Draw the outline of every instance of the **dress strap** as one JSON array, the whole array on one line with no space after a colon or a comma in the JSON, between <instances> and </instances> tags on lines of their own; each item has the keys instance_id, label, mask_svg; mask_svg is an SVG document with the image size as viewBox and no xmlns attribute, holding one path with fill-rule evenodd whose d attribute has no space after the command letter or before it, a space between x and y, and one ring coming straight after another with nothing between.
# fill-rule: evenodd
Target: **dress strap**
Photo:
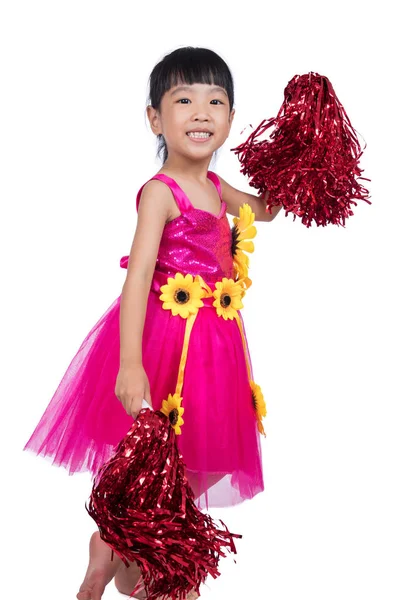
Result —
<instances>
[{"instance_id":1,"label":"dress strap","mask_svg":"<svg viewBox=\"0 0 400 600\"><path fill-rule=\"evenodd\" d=\"M210 171L208 171L207 174L208 178L214 183L217 189L219 196L222 202L222 195L221 184L218 176L214 172Z\"/></svg>"},{"instance_id":2,"label":"dress strap","mask_svg":"<svg viewBox=\"0 0 400 600\"><path fill-rule=\"evenodd\" d=\"M174 179L163 173L157 173L142 185L138 192L136 200L136 208L138 209L142 190L145 184L154 179L162 180L171 189L180 212L183 213L194 207L191 202L180 186L177 183ZM221 184L218 176L213 171L207 171L207 177L213 182L217 189L221 201L222 203L222 197Z\"/></svg>"},{"instance_id":3,"label":"dress strap","mask_svg":"<svg viewBox=\"0 0 400 600\"><path fill-rule=\"evenodd\" d=\"M157 173L150 179L141 186L137 195L136 204L137 211L138 211L139 203L142 190L145 184L153 179L157 179L164 182L171 189L180 212L183 213L190 209L192 205L190 201L186 195L180 187L175 181L175 180L165 174L161 173Z\"/></svg>"}]
</instances>

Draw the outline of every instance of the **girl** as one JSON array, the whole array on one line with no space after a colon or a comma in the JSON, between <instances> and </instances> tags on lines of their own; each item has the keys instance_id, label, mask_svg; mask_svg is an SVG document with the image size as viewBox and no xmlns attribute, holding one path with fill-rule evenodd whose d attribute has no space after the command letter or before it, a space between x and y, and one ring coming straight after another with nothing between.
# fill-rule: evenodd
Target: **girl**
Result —
<instances>
[{"instance_id":1,"label":"girl","mask_svg":"<svg viewBox=\"0 0 400 600\"><path fill-rule=\"evenodd\" d=\"M223 59L207 48L184 47L167 54L154 68L150 77L150 95L147 116L153 132L159 140L163 166L153 177L142 185L137 195L137 224L130 255L121 259L121 266L128 269L122 292L86 337L25 448L52 457L54 463L68 468L69 472L88 470L95 474L100 466L111 457L116 444L124 437L141 408L143 398L157 411L163 406L178 415L181 401L185 416L174 423L178 446L186 465L188 478L199 508L230 506L251 498L264 490L261 458L260 433L264 433L261 418L266 412L261 390L254 381L241 312L242 300L249 286L247 251L253 252L254 221L272 221L281 207L266 211L266 199L239 191L208 169L212 156L228 137L235 112L232 74ZM95 531L90 541L90 561L84 580L77 595L78 600L100 600L107 583L114 579L119 592L130 594L141 575L135 562L128 569L116 555L111 563L110 549ZM226 213L236 217L231 229Z\"/></svg>"}]
</instances>

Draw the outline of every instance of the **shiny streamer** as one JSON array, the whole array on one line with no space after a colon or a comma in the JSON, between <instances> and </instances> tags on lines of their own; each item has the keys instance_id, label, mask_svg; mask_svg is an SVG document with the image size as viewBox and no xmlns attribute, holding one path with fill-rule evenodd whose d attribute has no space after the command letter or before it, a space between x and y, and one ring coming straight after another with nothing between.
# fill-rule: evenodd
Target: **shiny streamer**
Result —
<instances>
[{"instance_id":1,"label":"shiny streamer","mask_svg":"<svg viewBox=\"0 0 400 600\"><path fill-rule=\"evenodd\" d=\"M130 595L132 596L145 588L148 600L167 597L173 600L183 600L192 589L199 593L199 588L209 574L214 578L220 575L217 568L220 557L225 555L225 550L237 553L233 538L242 538L240 534L230 533L224 523L220 521L224 529L220 529L210 516L200 511L195 505L193 492L185 475L185 465L177 446L175 432L166 416L160 412L145 408L141 410L131 429L117 447L115 454L99 471L95 478L91 495L86 509L98 526L101 537L128 567L133 560L139 565L142 577Z\"/></svg>"},{"instance_id":2,"label":"shiny streamer","mask_svg":"<svg viewBox=\"0 0 400 600\"><path fill-rule=\"evenodd\" d=\"M371 181L359 175L363 172L358 165L362 151L358 139L344 108L338 99L328 78L312 72L304 75L296 75L289 82L284 91L284 101L280 108L277 117L262 121L245 142L232 149L238 156L242 173L249 176L249 185L256 188L262 197L268 192L266 211L271 212L271 207L281 205L285 210L285 217L290 212L301 219L302 223L309 227L313 221L319 226L325 226L329 223L344 226L346 218L353 214L352 205L357 205L356 200L362 200L370 204L368 190L361 185L358 180ZM270 140L256 140L271 127Z\"/></svg>"}]
</instances>

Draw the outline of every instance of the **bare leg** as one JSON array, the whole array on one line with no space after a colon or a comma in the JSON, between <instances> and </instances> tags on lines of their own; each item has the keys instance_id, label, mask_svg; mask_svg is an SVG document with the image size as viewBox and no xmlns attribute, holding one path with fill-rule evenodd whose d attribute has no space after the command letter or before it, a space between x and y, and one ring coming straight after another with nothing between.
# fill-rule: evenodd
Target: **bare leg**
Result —
<instances>
[{"instance_id":1,"label":"bare leg","mask_svg":"<svg viewBox=\"0 0 400 600\"><path fill-rule=\"evenodd\" d=\"M106 585L112 580L121 564L123 564L120 558L114 552L113 561L111 561L111 549L100 537L99 531L95 531L91 536L89 550L90 557L89 564L84 580L76 597L80 600L100 600L104 592Z\"/></svg>"},{"instance_id":2,"label":"bare leg","mask_svg":"<svg viewBox=\"0 0 400 600\"><path fill-rule=\"evenodd\" d=\"M126 567L124 563L121 563L117 572L114 579L115 585L119 592L128 595L130 595L138 582L140 578L141 574L140 568L136 562L130 562L130 566ZM139 592L133 597L139 600L147 599L147 596L145 590Z\"/></svg>"},{"instance_id":3,"label":"bare leg","mask_svg":"<svg viewBox=\"0 0 400 600\"><path fill-rule=\"evenodd\" d=\"M122 561L115 576L115 584L119 592L128 595L130 595L139 580L141 572L137 563L131 563L127 568ZM199 484L195 476L188 470L187 477L190 485L193 490L196 500L200 495L200 489ZM216 474L209 477L208 482L208 487L210 487L219 481L225 474ZM199 597L197 593L193 591L187 595L187 600L194 600ZM134 597L140 600L146 599L146 593L144 589Z\"/></svg>"}]
</instances>

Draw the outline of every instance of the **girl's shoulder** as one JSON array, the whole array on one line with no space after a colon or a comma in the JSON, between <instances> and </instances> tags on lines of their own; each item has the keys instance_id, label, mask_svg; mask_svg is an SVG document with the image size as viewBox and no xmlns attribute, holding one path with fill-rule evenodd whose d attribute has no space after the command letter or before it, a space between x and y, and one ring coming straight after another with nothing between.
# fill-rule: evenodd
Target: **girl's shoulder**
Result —
<instances>
[{"instance_id":1,"label":"girl's shoulder","mask_svg":"<svg viewBox=\"0 0 400 600\"><path fill-rule=\"evenodd\" d=\"M143 183L138 191L136 199L137 208L138 208L140 201L144 199L144 197L154 196L166 198L170 196L170 192L168 188L165 184L160 178L156 178L154 174L150 179Z\"/></svg>"},{"instance_id":2,"label":"girl's shoulder","mask_svg":"<svg viewBox=\"0 0 400 600\"><path fill-rule=\"evenodd\" d=\"M137 194L136 201L136 208L139 213L139 206L143 204L143 208L149 207L152 211L156 211L164 215L167 220L170 216L173 198L171 191L160 179L151 178L151 179L145 182L140 188Z\"/></svg>"}]
</instances>

